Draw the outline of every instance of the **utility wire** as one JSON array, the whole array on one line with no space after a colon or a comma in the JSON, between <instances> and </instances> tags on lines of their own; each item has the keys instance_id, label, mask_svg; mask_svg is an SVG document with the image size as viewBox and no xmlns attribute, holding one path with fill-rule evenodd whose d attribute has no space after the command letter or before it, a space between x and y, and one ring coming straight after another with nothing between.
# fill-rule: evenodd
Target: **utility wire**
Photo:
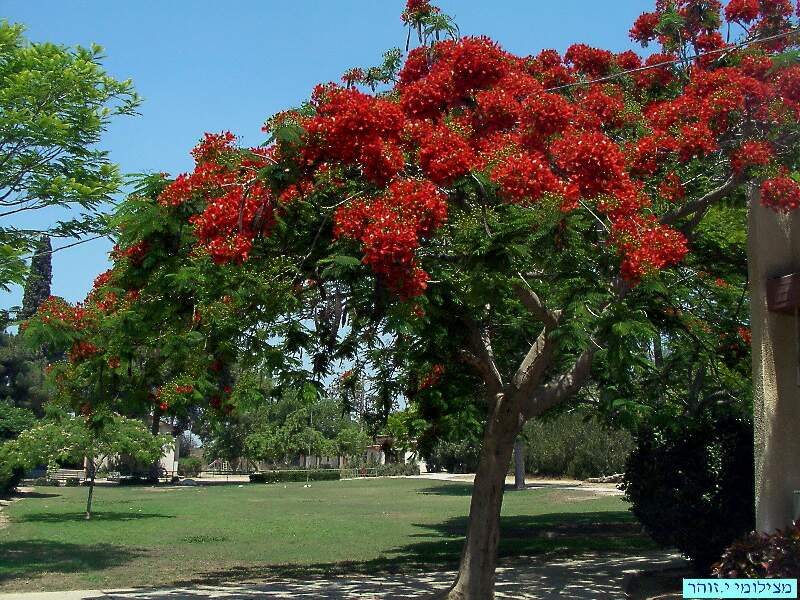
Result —
<instances>
[{"instance_id":1,"label":"utility wire","mask_svg":"<svg viewBox=\"0 0 800 600\"><path fill-rule=\"evenodd\" d=\"M623 77L629 74L655 69L676 64L710 55L725 53L735 49L746 47L761 42L769 41L786 37L800 33L799 28L794 28L790 31L761 38L757 38L728 46L719 49L698 53L694 55L662 62L615 73L602 77L591 80L566 84L546 89L545 92L551 92L578 86L590 85L607 81Z\"/></svg>"}]
</instances>

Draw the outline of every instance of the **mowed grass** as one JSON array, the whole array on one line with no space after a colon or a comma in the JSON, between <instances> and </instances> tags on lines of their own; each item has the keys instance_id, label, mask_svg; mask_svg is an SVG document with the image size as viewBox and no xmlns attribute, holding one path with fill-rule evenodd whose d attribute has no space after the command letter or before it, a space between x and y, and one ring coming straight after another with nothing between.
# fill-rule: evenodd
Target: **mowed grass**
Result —
<instances>
[{"instance_id":1,"label":"mowed grass","mask_svg":"<svg viewBox=\"0 0 800 600\"><path fill-rule=\"evenodd\" d=\"M38 488L35 493L6 508L9 523L0 530L0 591L27 591L108 588L206 583L335 572L367 572L445 568L458 560L466 524L471 486L414 479L379 479L314 483L309 489L297 484L190 487L103 487L96 489L95 517L87 522L82 518L86 492L83 488ZM628 552L652 547L619 497L596 497L587 492L546 489L507 492L503 508L502 555L578 554L585 551Z\"/></svg>"}]
</instances>

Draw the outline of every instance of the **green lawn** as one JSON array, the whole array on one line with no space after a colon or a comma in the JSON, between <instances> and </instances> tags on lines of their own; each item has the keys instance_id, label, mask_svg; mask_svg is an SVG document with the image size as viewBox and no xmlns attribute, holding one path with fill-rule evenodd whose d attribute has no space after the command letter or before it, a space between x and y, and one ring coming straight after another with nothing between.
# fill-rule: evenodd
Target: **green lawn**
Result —
<instances>
[{"instance_id":1,"label":"green lawn","mask_svg":"<svg viewBox=\"0 0 800 600\"><path fill-rule=\"evenodd\" d=\"M321 572L374 572L393 569L436 568L451 565L458 558L468 510L470 486L413 479L382 479L316 483L310 488L295 484L171 488L147 487L132 488L100 487L96 493L94 520L85 522L82 513L86 491L80 488L44 488L6 508L10 523L0 531L0 591L45 590L184 584ZM650 547L621 499L614 497L597 498L587 493L552 490L508 492L503 509L502 555L570 554L588 550L623 551Z\"/></svg>"}]
</instances>

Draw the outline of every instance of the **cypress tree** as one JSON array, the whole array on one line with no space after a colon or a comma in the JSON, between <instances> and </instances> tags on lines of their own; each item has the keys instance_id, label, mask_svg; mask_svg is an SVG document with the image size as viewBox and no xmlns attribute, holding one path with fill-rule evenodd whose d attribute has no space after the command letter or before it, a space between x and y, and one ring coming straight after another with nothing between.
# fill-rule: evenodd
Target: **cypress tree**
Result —
<instances>
[{"instance_id":1,"label":"cypress tree","mask_svg":"<svg viewBox=\"0 0 800 600\"><path fill-rule=\"evenodd\" d=\"M42 302L51 295L52 267L51 261L53 253L49 236L43 235L37 243L31 265L30 271L25 284L22 307L18 315L19 319L28 319L37 311Z\"/></svg>"}]
</instances>

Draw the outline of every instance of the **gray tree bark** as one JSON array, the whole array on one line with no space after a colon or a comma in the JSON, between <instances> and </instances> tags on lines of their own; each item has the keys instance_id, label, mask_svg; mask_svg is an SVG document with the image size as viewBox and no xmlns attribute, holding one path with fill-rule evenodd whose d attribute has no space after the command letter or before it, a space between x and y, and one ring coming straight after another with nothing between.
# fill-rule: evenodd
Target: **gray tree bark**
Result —
<instances>
[{"instance_id":1,"label":"gray tree bark","mask_svg":"<svg viewBox=\"0 0 800 600\"><path fill-rule=\"evenodd\" d=\"M521 421L518 406L499 395L484 435L482 452L474 483L466 538L457 579L446 596L447 600L490 600L494 597L495 573L500 532L500 518L506 475L512 456L515 439L519 431Z\"/></svg>"},{"instance_id":2,"label":"gray tree bark","mask_svg":"<svg viewBox=\"0 0 800 600\"><path fill-rule=\"evenodd\" d=\"M514 461L515 483L515 489L520 490L525 489L525 461L524 457L525 451L524 441L522 437L518 436L515 442L514 449Z\"/></svg>"},{"instance_id":3,"label":"gray tree bark","mask_svg":"<svg viewBox=\"0 0 800 600\"><path fill-rule=\"evenodd\" d=\"M93 494L95 485L96 470L95 457L90 457L87 464L89 472L89 486L86 509L85 518L87 520L91 519Z\"/></svg>"}]
</instances>

